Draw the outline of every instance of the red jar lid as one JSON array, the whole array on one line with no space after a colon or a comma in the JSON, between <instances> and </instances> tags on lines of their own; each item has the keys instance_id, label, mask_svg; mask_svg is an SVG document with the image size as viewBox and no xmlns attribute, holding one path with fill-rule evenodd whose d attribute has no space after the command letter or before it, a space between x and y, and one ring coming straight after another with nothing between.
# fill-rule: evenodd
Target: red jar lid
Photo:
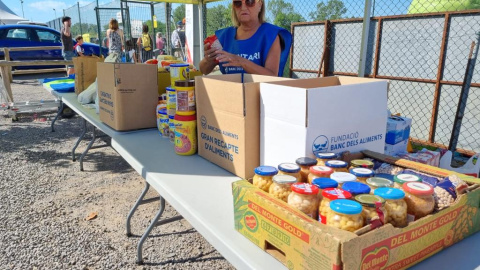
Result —
<instances>
[{"instance_id":1,"label":"red jar lid","mask_svg":"<svg viewBox=\"0 0 480 270\"><path fill-rule=\"evenodd\" d=\"M324 175L328 176L332 174L333 173L333 169L330 168L325 166L313 166L311 167L310 168L310 172L317 175Z\"/></svg>"},{"instance_id":2,"label":"red jar lid","mask_svg":"<svg viewBox=\"0 0 480 270\"><path fill-rule=\"evenodd\" d=\"M411 194L416 195L424 196L428 195L432 195L434 191L433 187L427 184L420 182L407 182L402 185L403 190Z\"/></svg>"},{"instance_id":3,"label":"red jar lid","mask_svg":"<svg viewBox=\"0 0 480 270\"><path fill-rule=\"evenodd\" d=\"M194 121L196 120L196 116L195 114L193 115L181 115L175 114L174 120L175 119L177 121Z\"/></svg>"},{"instance_id":4,"label":"red jar lid","mask_svg":"<svg viewBox=\"0 0 480 270\"><path fill-rule=\"evenodd\" d=\"M326 188L328 189L324 189L322 193L322 196L331 200L342 199L348 199L352 197L351 193L347 191L341 189L335 188Z\"/></svg>"},{"instance_id":5,"label":"red jar lid","mask_svg":"<svg viewBox=\"0 0 480 270\"><path fill-rule=\"evenodd\" d=\"M306 183L293 183L291 187L292 191L296 192L296 193L309 195L318 194L319 190L315 185L313 185Z\"/></svg>"}]
</instances>

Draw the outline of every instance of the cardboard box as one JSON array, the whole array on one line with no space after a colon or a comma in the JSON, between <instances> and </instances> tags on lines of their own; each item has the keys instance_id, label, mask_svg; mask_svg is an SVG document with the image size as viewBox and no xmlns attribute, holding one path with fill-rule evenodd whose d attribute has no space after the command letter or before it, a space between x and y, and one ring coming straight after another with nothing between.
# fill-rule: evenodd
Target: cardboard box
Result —
<instances>
[{"instance_id":1,"label":"cardboard box","mask_svg":"<svg viewBox=\"0 0 480 270\"><path fill-rule=\"evenodd\" d=\"M298 157L313 157L316 152L331 152L338 153L346 151L356 152L367 149L379 152L384 152L387 111L387 95L388 81L364 78L338 76L261 84L261 164L276 166L283 162L291 162Z\"/></svg>"},{"instance_id":2,"label":"cardboard box","mask_svg":"<svg viewBox=\"0 0 480 270\"><path fill-rule=\"evenodd\" d=\"M171 86L170 75L170 74L171 73L162 71L163 72L158 72L157 78L158 88L158 95L160 95L164 93L166 93L166 87L167 87ZM192 69L189 73L189 77L190 79L194 79L197 76L202 76L202 73L199 71L192 71Z\"/></svg>"},{"instance_id":3,"label":"cardboard box","mask_svg":"<svg viewBox=\"0 0 480 270\"><path fill-rule=\"evenodd\" d=\"M310 269L314 270L325 269L359 269L363 270L378 269L404 269L411 266L469 236L480 230L480 187L468 193L460 196L454 205L439 212L420 219L403 228L396 228L388 224L360 236L353 233L330 227L315 221L299 211L291 208L284 202L274 198L244 180L233 183L235 229L265 251L269 253L283 263L290 269ZM367 156L434 175L444 177L453 174L470 183L480 183L480 179L417 163L410 161L397 159L380 154L367 151Z\"/></svg>"},{"instance_id":4,"label":"cardboard box","mask_svg":"<svg viewBox=\"0 0 480 270\"><path fill-rule=\"evenodd\" d=\"M81 57L73 57L72 60L74 64L75 76L75 93L78 95L89 87L94 82L97 77L97 63L105 61L103 57L91 56L85 56Z\"/></svg>"},{"instance_id":5,"label":"cardboard box","mask_svg":"<svg viewBox=\"0 0 480 270\"><path fill-rule=\"evenodd\" d=\"M384 150L384 154L392 156L397 156L402 154L406 154L407 152L408 139L403 141L402 141L395 144L394 145L386 143L385 146Z\"/></svg>"},{"instance_id":6,"label":"cardboard box","mask_svg":"<svg viewBox=\"0 0 480 270\"><path fill-rule=\"evenodd\" d=\"M141 64L119 63L98 63L97 67L98 75L98 87L99 109L100 120L117 131L123 131L140 129L156 127L156 116L155 112L158 101L157 70L157 65Z\"/></svg>"},{"instance_id":7,"label":"cardboard box","mask_svg":"<svg viewBox=\"0 0 480 270\"><path fill-rule=\"evenodd\" d=\"M259 82L290 80L292 79L246 74L233 74L229 75L217 75L196 77L196 91L199 155L219 166L243 178L253 177L255 167L259 166L260 162L259 154L260 140L260 126L259 119L260 105Z\"/></svg>"},{"instance_id":8,"label":"cardboard box","mask_svg":"<svg viewBox=\"0 0 480 270\"><path fill-rule=\"evenodd\" d=\"M386 137L385 142L388 144L394 145L409 138L410 131L412 122L412 119L406 117L396 116L392 116L387 119L387 124Z\"/></svg>"}]
</instances>

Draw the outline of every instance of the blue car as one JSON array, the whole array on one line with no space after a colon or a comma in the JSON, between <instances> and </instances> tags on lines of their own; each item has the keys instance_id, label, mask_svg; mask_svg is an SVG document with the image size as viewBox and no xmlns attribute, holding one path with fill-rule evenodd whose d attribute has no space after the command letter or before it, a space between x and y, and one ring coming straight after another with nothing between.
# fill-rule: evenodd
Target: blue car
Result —
<instances>
[{"instance_id":1,"label":"blue car","mask_svg":"<svg viewBox=\"0 0 480 270\"><path fill-rule=\"evenodd\" d=\"M60 32L50 28L36 25L0 25L0 48L5 47L33 47L56 46L61 46L61 41ZM10 60L15 61L38 60L63 60L61 50L36 50L34 51L10 52ZM100 45L85 42L82 46L84 49L85 55L100 55ZM106 57L108 53L108 49L102 46L102 54ZM4 53L2 49L0 52L0 60L4 60ZM45 68L45 66L41 66L37 67L28 67L29 69L36 68ZM74 45L77 43L74 39Z\"/></svg>"}]
</instances>

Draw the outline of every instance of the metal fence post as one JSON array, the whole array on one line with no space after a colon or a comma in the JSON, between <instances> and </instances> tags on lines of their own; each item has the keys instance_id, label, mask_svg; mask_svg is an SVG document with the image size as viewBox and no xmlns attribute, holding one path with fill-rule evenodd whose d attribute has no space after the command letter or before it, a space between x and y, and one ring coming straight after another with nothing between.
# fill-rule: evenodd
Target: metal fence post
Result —
<instances>
[{"instance_id":1,"label":"metal fence post","mask_svg":"<svg viewBox=\"0 0 480 270\"><path fill-rule=\"evenodd\" d=\"M166 26L166 40L168 48L166 51L168 51L170 55L173 55L173 53L171 45L171 31L170 33L171 27L171 17L170 19L171 13L171 4L166 2L165 4L165 8Z\"/></svg>"},{"instance_id":2,"label":"metal fence post","mask_svg":"<svg viewBox=\"0 0 480 270\"><path fill-rule=\"evenodd\" d=\"M365 70L367 53L368 45L369 32L370 20L372 8L372 0L366 0L365 2L365 6L363 22L362 38L361 43L360 55L358 71L358 76L360 77L364 77L365 75Z\"/></svg>"},{"instance_id":3,"label":"metal fence post","mask_svg":"<svg viewBox=\"0 0 480 270\"><path fill-rule=\"evenodd\" d=\"M150 3L151 11L152 31L153 29L153 42L154 44L151 44L152 52L153 50L153 45L155 44L155 47L157 50L156 45L156 34L155 29L154 16L156 19L156 17L154 13L154 4L152 3Z\"/></svg>"},{"instance_id":4,"label":"metal fence post","mask_svg":"<svg viewBox=\"0 0 480 270\"><path fill-rule=\"evenodd\" d=\"M100 47L99 49L99 53L101 57L102 55L102 48L103 43L102 40L102 35L100 22L99 9L99 4L98 0L96 0L96 5L95 9L97 22L97 27L99 42Z\"/></svg>"},{"instance_id":5,"label":"metal fence post","mask_svg":"<svg viewBox=\"0 0 480 270\"><path fill-rule=\"evenodd\" d=\"M80 28L80 35L82 35L83 37L82 24L80 13L80 9L79 2L77 2L77 9L79 18Z\"/></svg>"}]
</instances>

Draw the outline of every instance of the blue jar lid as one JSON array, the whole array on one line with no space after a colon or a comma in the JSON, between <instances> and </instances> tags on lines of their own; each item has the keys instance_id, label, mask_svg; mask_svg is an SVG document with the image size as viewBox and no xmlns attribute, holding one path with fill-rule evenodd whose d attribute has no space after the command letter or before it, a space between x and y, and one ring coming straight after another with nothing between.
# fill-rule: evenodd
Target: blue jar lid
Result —
<instances>
[{"instance_id":1,"label":"blue jar lid","mask_svg":"<svg viewBox=\"0 0 480 270\"><path fill-rule=\"evenodd\" d=\"M321 189L332 188L336 188L338 187L338 183L336 181L329 178L317 178L312 181L312 184L317 186L317 187Z\"/></svg>"},{"instance_id":2,"label":"blue jar lid","mask_svg":"<svg viewBox=\"0 0 480 270\"><path fill-rule=\"evenodd\" d=\"M277 174L278 172L276 168L272 166L260 166L255 169L255 174L263 176L273 176Z\"/></svg>"},{"instance_id":3,"label":"blue jar lid","mask_svg":"<svg viewBox=\"0 0 480 270\"><path fill-rule=\"evenodd\" d=\"M278 165L278 170L288 173L296 173L300 172L301 168L296 164L292 163L283 163Z\"/></svg>"},{"instance_id":4,"label":"blue jar lid","mask_svg":"<svg viewBox=\"0 0 480 270\"><path fill-rule=\"evenodd\" d=\"M179 63L177 64L170 64L170 67L187 67L190 65L186 63Z\"/></svg>"},{"instance_id":5,"label":"blue jar lid","mask_svg":"<svg viewBox=\"0 0 480 270\"><path fill-rule=\"evenodd\" d=\"M169 114L169 119L174 119L174 116L170 115Z\"/></svg>"},{"instance_id":6,"label":"blue jar lid","mask_svg":"<svg viewBox=\"0 0 480 270\"><path fill-rule=\"evenodd\" d=\"M332 160L325 162L325 165L332 168L345 168L349 165L346 162L338 160Z\"/></svg>"},{"instance_id":7,"label":"blue jar lid","mask_svg":"<svg viewBox=\"0 0 480 270\"><path fill-rule=\"evenodd\" d=\"M372 177L374 174L373 170L366 168L352 168L351 170L350 168L350 173L358 177Z\"/></svg>"},{"instance_id":8,"label":"blue jar lid","mask_svg":"<svg viewBox=\"0 0 480 270\"><path fill-rule=\"evenodd\" d=\"M317 164L317 161L315 159L307 157L301 157L296 160L296 164L300 165L301 166L313 166Z\"/></svg>"},{"instance_id":9,"label":"blue jar lid","mask_svg":"<svg viewBox=\"0 0 480 270\"><path fill-rule=\"evenodd\" d=\"M330 206L331 210L343 214L352 215L359 214L362 212L363 208L360 203L359 203L355 201L344 199L338 199L330 202Z\"/></svg>"},{"instance_id":10,"label":"blue jar lid","mask_svg":"<svg viewBox=\"0 0 480 270\"><path fill-rule=\"evenodd\" d=\"M163 108L158 111L160 114L166 115L167 113L167 109L165 108Z\"/></svg>"},{"instance_id":11,"label":"blue jar lid","mask_svg":"<svg viewBox=\"0 0 480 270\"><path fill-rule=\"evenodd\" d=\"M317 158L322 159L333 159L337 157L338 156L334 153L317 153L315 154Z\"/></svg>"},{"instance_id":12,"label":"blue jar lid","mask_svg":"<svg viewBox=\"0 0 480 270\"><path fill-rule=\"evenodd\" d=\"M175 92L176 91L175 88L170 87L166 87L166 91L171 91Z\"/></svg>"},{"instance_id":13,"label":"blue jar lid","mask_svg":"<svg viewBox=\"0 0 480 270\"><path fill-rule=\"evenodd\" d=\"M394 175L390 174L382 173L376 173L374 176L376 177L385 178L392 181L393 183L394 179Z\"/></svg>"},{"instance_id":14,"label":"blue jar lid","mask_svg":"<svg viewBox=\"0 0 480 270\"><path fill-rule=\"evenodd\" d=\"M395 200L399 199L403 199L405 196L405 195L404 191L396 188L392 188L384 187L383 188L379 188L375 189L374 194L375 195L377 195L383 198L388 200L389 199Z\"/></svg>"},{"instance_id":15,"label":"blue jar lid","mask_svg":"<svg viewBox=\"0 0 480 270\"><path fill-rule=\"evenodd\" d=\"M351 193L352 195L353 196L361 194L366 194L370 193L371 188L367 185L363 183L359 182L347 182L342 185L342 189Z\"/></svg>"}]
</instances>

